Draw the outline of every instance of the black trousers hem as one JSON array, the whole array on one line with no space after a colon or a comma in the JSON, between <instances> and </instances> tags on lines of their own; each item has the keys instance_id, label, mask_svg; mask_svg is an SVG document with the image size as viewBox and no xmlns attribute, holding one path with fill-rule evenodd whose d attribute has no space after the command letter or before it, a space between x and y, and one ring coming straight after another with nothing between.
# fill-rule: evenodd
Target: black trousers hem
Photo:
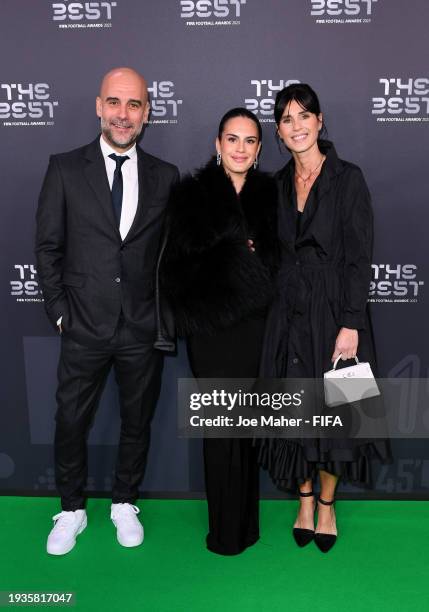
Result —
<instances>
[{"instance_id":1,"label":"black trousers hem","mask_svg":"<svg viewBox=\"0 0 429 612\"><path fill-rule=\"evenodd\" d=\"M211 552L221 555L226 556L232 556L240 554L245 551L248 547L252 546L257 543L260 537L259 534L253 538L249 538L241 547L237 547L231 548L223 546L210 537L210 533L206 540L207 549Z\"/></svg>"}]
</instances>

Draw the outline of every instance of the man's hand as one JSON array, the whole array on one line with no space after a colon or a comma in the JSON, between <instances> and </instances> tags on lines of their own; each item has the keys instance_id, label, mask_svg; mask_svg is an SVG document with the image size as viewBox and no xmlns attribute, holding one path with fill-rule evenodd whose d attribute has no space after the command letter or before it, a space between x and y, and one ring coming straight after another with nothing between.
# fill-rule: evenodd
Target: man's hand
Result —
<instances>
[{"instance_id":1,"label":"man's hand","mask_svg":"<svg viewBox=\"0 0 429 612\"><path fill-rule=\"evenodd\" d=\"M331 361L334 362L340 354L343 354L341 358L343 361L354 358L357 354L358 342L359 340L358 335L358 331L355 329L351 329L343 327L340 331L336 339L334 352L331 358Z\"/></svg>"},{"instance_id":2,"label":"man's hand","mask_svg":"<svg viewBox=\"0 0 429 612\"><path fill-rule=\"evenodd\" d=\"M248 239L247 243L248 245L249 250L253 252L255 252L255 247L253 246L254 244L253 240Z\"/></svg>"}]
</instances>

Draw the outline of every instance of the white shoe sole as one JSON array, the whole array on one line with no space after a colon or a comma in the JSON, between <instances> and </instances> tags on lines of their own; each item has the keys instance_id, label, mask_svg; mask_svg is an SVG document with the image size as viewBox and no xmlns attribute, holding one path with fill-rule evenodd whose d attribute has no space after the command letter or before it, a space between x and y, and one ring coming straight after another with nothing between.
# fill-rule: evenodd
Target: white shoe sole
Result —
<instances>
[{"instance_id":1,"label":"white shoe sole","mask_svg":"<svg viewBox=\"0 0 429 612\"><path fill-rule=\"evenodd\" d=\"M127 548L135 547L139 546L143 543L144 539L144 536L142 537L140 541L133 543L125 542L120 540L119 536L117 536L117 540L120 545Z\"/></svg>"},{"instance_id":2,"label":"white shoe sole","mask_svg":"<svg viewBox=\"0 0 429 612\"><path fill-rule=\"evenodd\" d=\"M121 540L118 530L117 531L117 540L120 545L127 548L135 547L139 546L143 543L144 539L144 530L142 526L141 540L140 537L138 541L127 541ZM112 523L113 523L116 529L117 529L115 522L114 522L112 518Z\"/></svg>"},{"instance_id":3,"label":"white shoe sole","mask_svg":"<svg viewBox=\"0 0 429 612\"><path fill-rule=\"evenodd\" d=\"M47 553L51 555L57 556L61 556L66 554L70 552L74 547L76 543L76 539L78 535L82 533L87 526L87 518L86 515L83 521L76 534L76 536L74 540L67 547L63 548L60 550L51 550L49 549L49 545L47 545Z\"/></svg>"}]
</instances>

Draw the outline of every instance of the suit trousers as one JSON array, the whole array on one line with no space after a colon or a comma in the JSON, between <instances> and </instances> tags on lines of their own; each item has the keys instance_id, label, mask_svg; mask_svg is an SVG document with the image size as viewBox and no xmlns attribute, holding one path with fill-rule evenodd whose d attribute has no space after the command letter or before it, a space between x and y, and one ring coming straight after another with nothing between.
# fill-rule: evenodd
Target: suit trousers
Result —
<instances>
[{"instance_id":1,"label":"suit trousers","mask_svg":"<svg viewBox=\"0 0 429 612\"><path fill-rule=\"evenodd\" d=\"M121 425L112 498L113 503L134 503L138 497L138 487L144 476L150 440L150 426L160 391L163 361L162 353L153 349L153 345L141 343L122 319L112 339L102 348L94 348L80 345L63 333L59 360L55 444L55 465L56 485L61 497L62 510L73 511L85 507L84 489L87 477L87 438L109 371L113 367L119 391Z\"/></svg>"}]
</instances>

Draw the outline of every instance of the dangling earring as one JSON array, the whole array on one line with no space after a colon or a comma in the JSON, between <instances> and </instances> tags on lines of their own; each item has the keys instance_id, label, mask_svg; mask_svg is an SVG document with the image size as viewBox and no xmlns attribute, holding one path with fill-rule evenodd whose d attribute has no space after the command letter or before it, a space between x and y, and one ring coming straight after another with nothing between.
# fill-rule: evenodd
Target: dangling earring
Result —
<instances>
[{"instance_id":1,"label":"dangling earring","mask_svg":"<svg viewBox=\"0 0 429 612\"><path fill-rule=\"evenodd\" d=\"M258 156L256 156L253 164L253 168L256 170L258 166L259 161L258 160Z\"/></svg>"},{"instance_id":2,"label":"dangling earring","mask_svg":"<svg viewBox=\"0 0 429 612\"><path fill-rule=\"evenodd\" d=\"M221 165L221 161L222 157L220 152L218 152L217 155L216 159L217 161L217 165L219 166Z\"/></svg>"}]
</instances>

